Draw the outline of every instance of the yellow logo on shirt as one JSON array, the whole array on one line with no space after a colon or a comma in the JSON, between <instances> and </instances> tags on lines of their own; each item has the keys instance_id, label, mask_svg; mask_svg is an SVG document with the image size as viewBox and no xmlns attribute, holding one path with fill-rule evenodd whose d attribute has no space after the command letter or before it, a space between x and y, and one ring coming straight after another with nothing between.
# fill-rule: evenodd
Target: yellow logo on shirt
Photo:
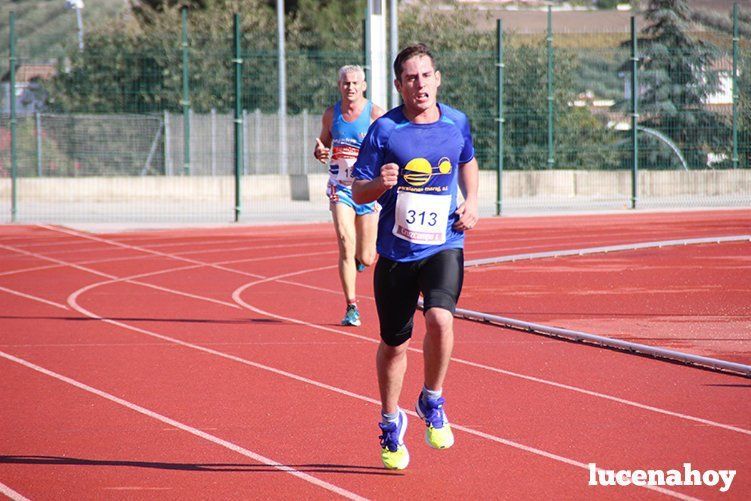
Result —
<instances>
[{"instance_id":1,"label":"yellow logo on shirt","mask_svg":"<svg viewBox=\"0 0 751 501\"><path fill-rule=\"evenodd\" d=\"M452 165L448 158L442 157L439 162L438 166L432 166L428 160L424 158L418 157L409 161L405 167L403 175L405 180L411 185L418 187L425 185L434 175L443 175L450 174L452 170Z\"/></svg>"}]
</instances>

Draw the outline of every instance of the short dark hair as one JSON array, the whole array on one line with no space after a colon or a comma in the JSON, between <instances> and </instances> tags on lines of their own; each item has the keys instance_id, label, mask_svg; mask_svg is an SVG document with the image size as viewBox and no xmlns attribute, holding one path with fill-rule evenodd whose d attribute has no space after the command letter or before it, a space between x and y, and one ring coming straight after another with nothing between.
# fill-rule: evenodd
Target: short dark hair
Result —
<instances>
[{"instance_id":1,"label":"short dark hair","mask_svg":"<svg viewBox=\"0 0 751 501\"><path fill-rule=\"evenodd\" d=\"M408 59L419 56L425 56L429 58L434 69L436 69L435 61L427 45L423 43L415 43L417 44L410 45L404 48L397 56L393 64L394 73L397 80L401 81L401 74L403 69L403 65Z\"/></svg>"}]
</instances>

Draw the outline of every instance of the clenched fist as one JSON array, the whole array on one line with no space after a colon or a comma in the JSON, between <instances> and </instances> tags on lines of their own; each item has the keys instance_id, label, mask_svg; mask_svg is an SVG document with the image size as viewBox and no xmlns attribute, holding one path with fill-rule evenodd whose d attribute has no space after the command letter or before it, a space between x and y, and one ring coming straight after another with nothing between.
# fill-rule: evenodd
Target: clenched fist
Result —
<instances>
[{"instance_id":1,"label":"clenched fist","mask_svg":"<svg viewBox=\"0 0 751 501\"><path fill-rule=\"evenodd\" d=\"M325 165L329 159L331 154L331 150L322 143L319 138L316 138L316 146L314 150L314 155L317 160Z\"/></svg>"},{"instance_id":2,"label":"clenched fist","mask_svg":"<svg viewBox=\"0 0 751 501\"><path fill-rule=\"evenodd\" d=\"M381 166L381 181L384 187L388 189L396 185L398 180L399 170L399 166L395 163L389 163Z\"/></svg>"}]
</instances>

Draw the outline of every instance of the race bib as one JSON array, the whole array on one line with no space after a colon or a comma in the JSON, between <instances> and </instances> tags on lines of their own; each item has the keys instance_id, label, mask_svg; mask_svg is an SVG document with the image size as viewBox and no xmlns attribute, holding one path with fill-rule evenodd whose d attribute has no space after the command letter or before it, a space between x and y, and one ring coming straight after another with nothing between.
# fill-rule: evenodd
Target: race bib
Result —
<instances>
[{"instance_id":1,"label":"race bib","mask_svg":"<svg viewBox=\"0 0 751 501\"><path fill-rule=\"evenodd\" d=\"M395 215L395 220L392 232L396 237L418 244L427 245L440 245L446 241L446 233L451 201L451 195L439 195L415 193L406 191L399 191L397 197Z\"/></svg>"},{"instance_id":2,"label":"race bib","mask_svg":"<svg viewBox=\"0 0 751 501\"><path fill-rule=\"evenodd\" d=\"M354 179L352 175L352 171L357 158L341 158L336 160L338 166L337 181L340 184L344 186L349 186L353 184Z\"/></svg>"}]
</instances>

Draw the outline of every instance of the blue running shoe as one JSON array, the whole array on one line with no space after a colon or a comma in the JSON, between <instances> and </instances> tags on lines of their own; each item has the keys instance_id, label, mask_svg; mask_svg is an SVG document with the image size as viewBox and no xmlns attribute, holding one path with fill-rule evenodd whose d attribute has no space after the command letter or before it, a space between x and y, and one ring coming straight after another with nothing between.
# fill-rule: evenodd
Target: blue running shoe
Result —
<instances>
[{"instance_id":1,"label":"blue running shoe","mask_svg":"<svg viewBox=\"0 0 751 501\"><path fill-rule=\"evenodd\" d=\"M355 259L356 267L356 271L359 272L363 272L366 268L366 266L361 262L357 259Z\"/></svg>"},{"instance_id":2,"label":"blue running shoe","mask_svg":"<svg viewBox=\"0 0 751 501\"><path fill-rule=\"evenodd\" d=\"M424 398L422 392L418 398L416 407L416 411L419 417L425 421L427 427L425 439L427 444L432 447L438 449L445 449L451 447L454 443L454 437L446 415L443 406L446 400L442 397L435 399Z\"/></svg>"},{"instance_id":3,"label":"blue running shoe","mask_svg":"<svg viewBox=\"0 0 751 501\"><path fill-rule=\"evenodd\" d=\"M358 309L355 304L349 304L347 308L345 315L342 321L341 320L341 325L346 326L361 326L360 314Z\"/></svg>"},{"instance_id":4,"label":"blue running shoe","mask_svg":"<svg viewBox=\"0 0 751 501\"><path fill-rule=\"evenodd\" d=\"M379 423L379 427L383 434L379 436L381 448L381 458L385 467L389 469L401 470L407 467L410 459L408 451L403 441L404 436L407 428L407 417L405 412L400 409L398 413L398 418L396 423L391 422L387 423Z\"/></svg>"}]
</instances>

